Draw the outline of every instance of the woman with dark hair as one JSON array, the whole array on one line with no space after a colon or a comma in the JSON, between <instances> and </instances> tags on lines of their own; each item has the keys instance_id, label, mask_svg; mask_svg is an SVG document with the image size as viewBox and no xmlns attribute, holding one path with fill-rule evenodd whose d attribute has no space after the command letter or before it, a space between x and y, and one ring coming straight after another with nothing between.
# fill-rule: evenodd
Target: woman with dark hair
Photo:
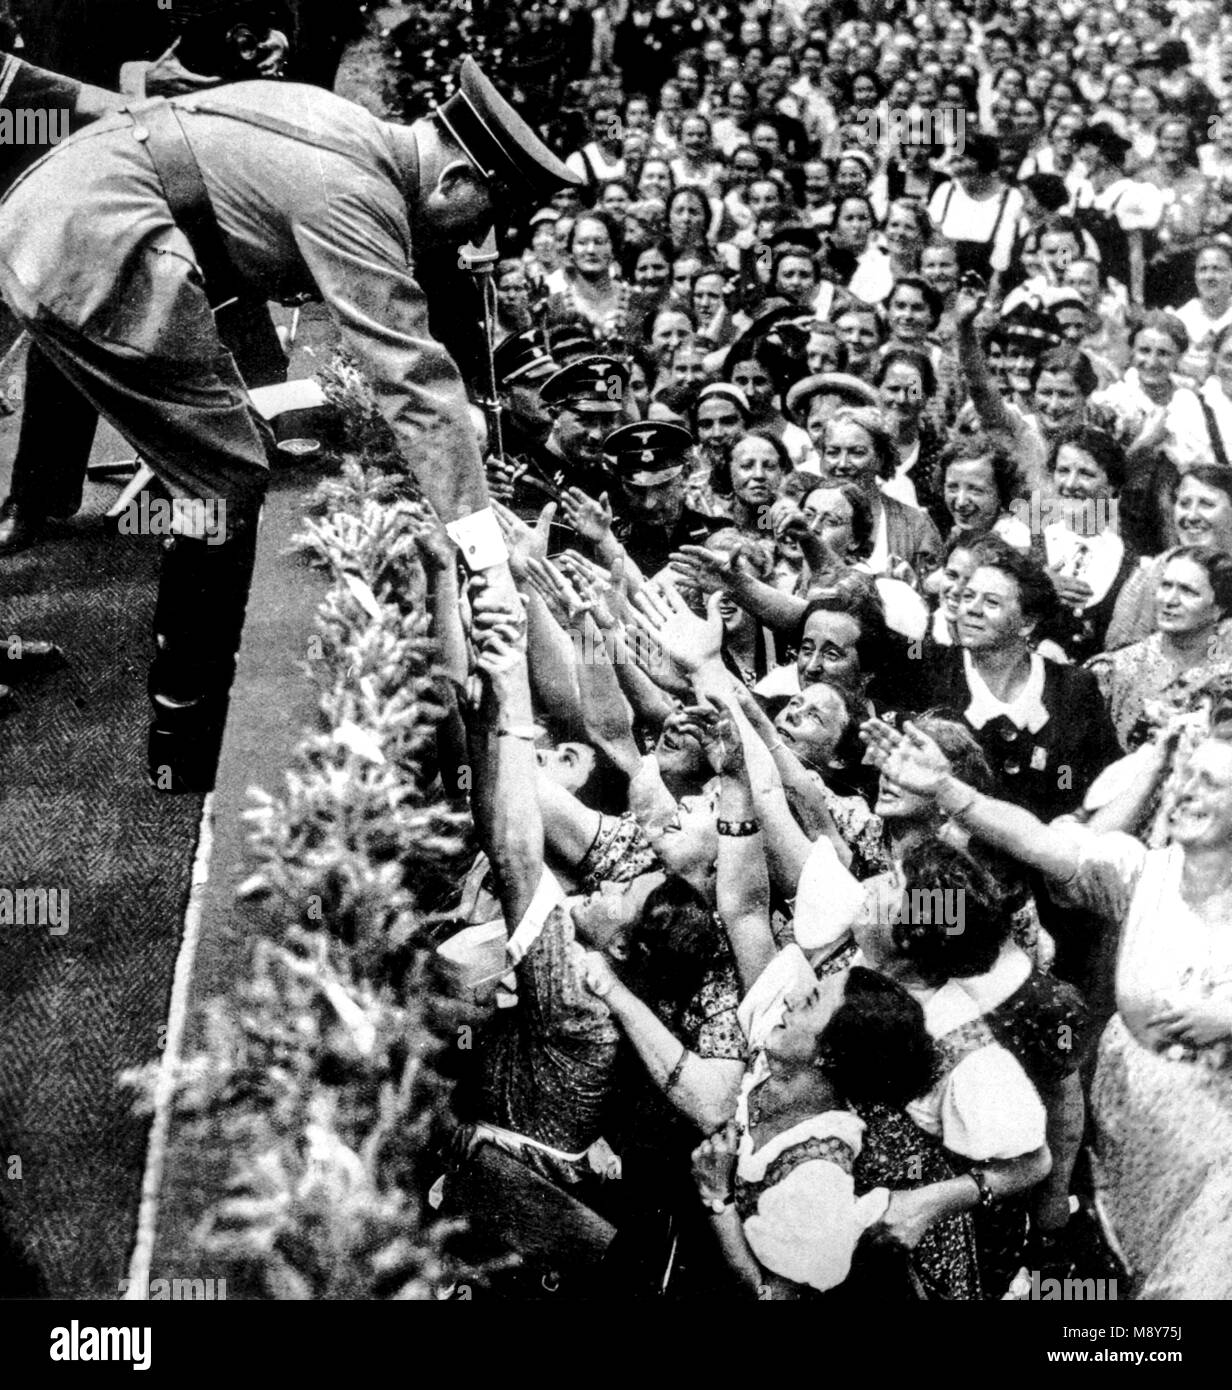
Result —
<instances>
[{"instance_id":1,"label":"woman with dark hair","mask_svg":"<svg viewBox=\"0 0 1232 1390\"><path fill-rule=\"evenodd\" d=\"M679 1041L621 980L603 955L586 957L587 988L603 1000L665 1095L703 1130L715 1132L694 1154L694 1175L725 1261L749 1296L796 1298L834 1289L849 1277L862 1232L881 1222L895 1235L925 1215L958 1218L940 1231L954 1264L938 1270L936 1288L971 1297L970 1233L962 1213L976 1204L977 1193L960 1190L936 1145L912 1142L902 1108L931 1085L935 1064L919 1007L891 983L860 969L818 980L799 946L792 944L775 954L769 914L770 888L763 846L738 727L727 718L718 745L720 837L717 888L719 911L747 993L738 1010L747 1045L748 1065L703 1059ZM886 1138L864 1196L852 1178L866 1128L856 1108L865 1105L875 1112L869 1128ZM899 1136L923 1160L910 1171L891 1141ZM983 1179L998 1194L1009 1187L1000 1171ZM897 1297L911 1297L911 1285L900 1269ZM881 1178L894 1182L894 1192L872 1184ZM920 1193L902 1190L923 1183Z\"/></svg>"},{"instance_id":2,"label":"woman with dark hair","mask_svg":"<svg viewBox=\"0 0 1232 1390\"><path fill-rule=\"evenodd\" d=\"M1049 452L1053 441L1065 431L1085 422L1088 399L1095 391L1099 381L1090 360L1079 350L1068 347L1052 347L1036 358L1029 371L1031 411L1029 415L1004 399L989 369L988 360L975 330L975 319L984 305L986 292L981 286L965 285L959 289L954 308L959 364L969 386L973 406L985 431L1004 442L1019 465L1019 496L1044 495Z\"/></svg>"},{"instance_id":3,"label":"woman with dark hair","mask_svg":"<svg viewBox=\"0 0 1232 1390\"><path fill-rule=\"evenodd\" d=\"M709 230L713 215L709 201L704 192L692 185L677 187L670 197L667 205L668 233L673 249L673 260L689 254L698 254L704 263L710 260Z\"/></svg>"},{"instance_id":4,"label":"woman with dark hair","mask_svg":"<svg viewBox=\"0 0 1232 1390\"><path fill-rule=\"evenodd\" d=\"M958 436L944 451L938 463L948 524L947 530L948 541L971 545L987 534L996 534L1020 550L1030 549L1031 531L1011 510L1017 487L1017 466L1003 446L983 435Z\"/></svg>"},{"instance_id":5,"label":"woman with dark hair","mask_svg":"<svg viewBox=\"0 0 1232 1390\"><path fill-rule=\"evenodd\" d=\"M1095 656L1087 665L1097 676L1121 747L1127 751L1142 744L1163 721L1160 710L1182 711L1196 690L1213 677L1232 673L1232 642L1222 628L1232 609L1232 556L1210 547L1182 546L1168 554L1155 591L1155 629L1151 636L1120 649Z\"/></svg>"},{"instance_id":6,"label":"woman with dark hair","mask_svg":"<svg viewBox=\"0 0 1232 1390\"><path fill-rule=\"evenodd\" d=\"M948 527L939 461L944 448L944 435L929 416L929 410L936 397L938 386L936 371L928 351L905 346L891 346L882 351L873 380L880 396L882 411L891 428L898 453L898 465L894 475L882 484L884 494L926 512L941 533Z\"/></svg>"},{"instance_id":7,"label":"woman with dark hair","mask_svg":"<svg viewBox=\"0 0 1232 1390\"><path fill-rule=\"evenodd\" d=\"M1139 557L1125 542L1119 520L1119 496L1127 475L1126 454L1110 435L1088 426L1077 426L1055 438L1049 460L1055 518L1041 527L1045 558L1063 607L1056 621L1041 630L1061 647L1070 661L1080 662L1104 649L1105 637L1121 590L1138 565Z\"/></svg>"},{"instance_id":8,"label":"woman with dark hair","mask_svg":"<svg viewBox=\"0 0 1232 1390\"><path fill-rule=\"evenodd\" d=\"M1032 648L1038 630L1055 616L1059 603L1054 587L1042 565L997 537L988 535L973 548L974 568L959 599L956 629L959 647L941 652L920 674L917 708L940 708L951 712L972 730L1009 795L1045 819L1077 810L1096 775L1118 756L1116 740L1091 673L1047 660Z\"/></svg>"},{"instance_id":9,"label":"woman with dark hair","mask_svg":"<svg viewBox=\"0 0 1232 1390\"><path fill-rule=\"evenodd\" d=\"M826 259L828 276L864 304L878 304L885 300L892 286L893 278L888 255L873 241L876 218L872 203L865 193L848 193L837 198L833 227Z\"/></svg>"},{"instance_id":10,"label":"woman with dark hair","mask_svg":"<svg viewBox=\"0 0 1232 1390\"><path fill-rule=\"evenodd\" d=\"M650 301L666 295L669 286L672 258L672 247L669 241L662 239L651 243L639 249L629 268L634 286L643 298Z\"/></svg>"},{"instance_id":11,"label":"woman with dark hair","mask_svg":"<svg viewBox=\"0 0 1232 1390\"><path fill-rule=\"evenodd\" d=\"M780 393L786 388L782 378L782 362L763 343L741 339L734 344L724 362L723 379L741 389L748 402L750 426L770 432L783 443L794 463L804 458L810 448L807 434L785 416L781 410Z\"/></svg>"},{"instance_id":12,"label":"woman with dark hair","mask_svg":"<svg viewBox=\"0 0 1232 1390\"><path fill-rule=\"evenodd\" d=\"M711 488L717 496L729 499L731 521L736 530L751 536L770 539L771 531L768 521L770 509L779 496L784 482L792 470L790 457L780 440L765 429L746 430L737 440L725 461L718 461L711 472Z\"/></svg>"},{"instance_id":13,"label":"woman with dark hair","mask_svg":"<svg viewBox=\"0 0 1232 1390\"><path fill-rule=\"evenodd\" d=\"M928 211L935 232L954 242L962 269L996 280L1008 270L1017 228L1023 212L1023 198L1018 191L1003 184L998 173L1000 154L996 140L981 131L967 132L964 143L956 145L950 157L950 178L933 192Z\"/></svg>"}]
</instances>

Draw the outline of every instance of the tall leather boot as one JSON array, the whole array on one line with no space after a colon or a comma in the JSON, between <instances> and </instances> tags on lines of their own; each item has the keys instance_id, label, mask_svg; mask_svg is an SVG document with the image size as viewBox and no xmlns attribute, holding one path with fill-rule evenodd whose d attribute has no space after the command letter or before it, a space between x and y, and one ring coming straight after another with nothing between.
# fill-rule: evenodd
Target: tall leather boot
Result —
<instances>
[{"instance_id":1,"label":"tall leather boot","mask_svg":"<svg viewBox=\"0 0 1232 1390\"><path fill-rule=\"evenodd\" d=\"M164 548L155 616L155 656L149 673L149 691L154 713L148 744L148 776L153 788L172 793L207 792L213 788L255 556L256 528L255 520L219 544L175 535Z\"/></svg>"}]
</instances>

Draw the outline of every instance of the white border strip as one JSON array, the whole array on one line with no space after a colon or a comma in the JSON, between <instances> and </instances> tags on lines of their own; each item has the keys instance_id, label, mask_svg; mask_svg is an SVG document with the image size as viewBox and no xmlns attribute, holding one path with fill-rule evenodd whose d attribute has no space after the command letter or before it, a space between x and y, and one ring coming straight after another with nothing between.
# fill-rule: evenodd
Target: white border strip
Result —
<instances>
[{"instance_id":1,"label":"white border strip","mask_svg":"<svg viewBox=\"0 0 1232 1390\"><path fill-rule=\"evenodd\" d=\"M189 900L184 918L182 942L176 959L168 1017L167 1036L154 1091L154 1113L149 1140L134 1244L123 1301L144 1301L148 1296L168 1138L172 1115L176 1072L188 1019L189 994L201 926L204 895L208 881L213 839L213 793L208 793L204 800L197 851L194 857Z\"/></svg>"}]
</instances>

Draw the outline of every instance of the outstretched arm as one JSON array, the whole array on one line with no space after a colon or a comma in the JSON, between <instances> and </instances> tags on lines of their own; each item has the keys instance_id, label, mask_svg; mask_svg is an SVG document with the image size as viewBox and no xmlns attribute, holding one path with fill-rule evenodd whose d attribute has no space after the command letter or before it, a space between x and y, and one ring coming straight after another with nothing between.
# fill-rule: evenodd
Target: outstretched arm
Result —
<instances>
[{"instance_id":1,"label":"outstretched arm","mask_svg":"<svg viewBox=\"0 0 1232 1390\"><path fill-rule=\"evenodd\" d=\"M957 328L957 345L960 368L967 382L971 397L983 427L991 431L1012 431L1012 422L998 389L989 372L984 351L979 341L975 325L975 318L985 302L985 296L969 289L960 288L955 301L954 317Z\"/></svg>"},{"instance_id":2,"label":"outstretched arm","mask_svg":"<svg viewBox=\"0 0 1232 1390\"><path fill-rule=\"evenodd\" d=\"M745 1068L741 1061L719 1058L703 1059L683 1045L650 1009L617 979L603 955L593 952L587 955L585 980L590 991L605 1001L637 1052L654 1083L679 1110L708 1133L720 1127L733 1115Z\"/></svg>"},{"instance_id":3,"label":"outstretched arm","mask_svg":"<svg viewBox=\"0 0 1232 1390\"><path fill-rule=\"evenodd\" d=\"M1053 879L1070 880L1079 869L1079 855L1072 837L1063 830L1053 828L1020 806L980 794L954 777L948 759L935 742L909 721L901 732L877 719L864 723L861 733L869 748L871 760L898 786L934 800L942 811L978 838Z\"/></svg>"},{"instance_id":4,"label":"outstretched arm","mask_svg":"<svg viewBox=\"0 0 1232 1390\"><path fill-rule=\"evenodd\" d=\"M526 914L542 877L544 865L544 833L537 800L525 794L537 774L531 730L533 715L526 664L524 625L521 614L484 595L485 585L477 584L472 607L475 635L479 650L477 663L484 685L482 704L471 732L471 757L475 771L472 807L480 842L490 861L506 923L512 931Z\"/></svg>"}]
</instances>

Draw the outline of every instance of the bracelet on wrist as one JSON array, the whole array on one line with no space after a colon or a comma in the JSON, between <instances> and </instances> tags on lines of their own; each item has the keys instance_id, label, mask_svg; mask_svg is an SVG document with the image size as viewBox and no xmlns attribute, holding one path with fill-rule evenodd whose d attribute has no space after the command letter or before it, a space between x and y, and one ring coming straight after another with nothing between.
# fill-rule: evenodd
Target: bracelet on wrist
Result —
<instances>
[{"instance_id":1,"label":"bracelet on wrist","mask_svg":"<svg viewBox=\"0 0 1232 1390\"><path fill-rule=\"evenodd\" d=\"M959 819L972 807L978 796L976 791L963 783L955 781L951 785L943 787L936 799L937 807L951 819Z\"/></svg>"},{"instance_id":2,"label":"bracelet on wrist","mask_svg":"<svg viewBox=\"0 0 1232 1390\"><path fill-rule=\"evenodd\" d=\"M991 1188L986 1171L979 1169L972 1169L968 1174L972 1179L977 1187L979 1203L981 1207L986 1209L992 1207L997 1199Z\"/></svg>"},{"instance_id":3,"label":"bracelet on wrist","mask_svg":"<svg viewBox=\"0 0 1232 1390\"><path fill-rule=\"evenodd\" d=\"M759 833L761 829L760 820L754 819L737 821L717 820L717 835L735 838L749 837Z\"/></svg>"},{"instance_id":4,"label":"bracelet on wrist","mask_svg":"<svg viewBox=\"0 0 1232 1390\"><path fill-rule=\"evenodd\" d=\"M720 1215L730 1208L734 1206L734 1196L730 1191L724 1195L714 1196L707 1196L701 1193L703 1205L713 1215Z\"/></svg>"}]
</instances>

